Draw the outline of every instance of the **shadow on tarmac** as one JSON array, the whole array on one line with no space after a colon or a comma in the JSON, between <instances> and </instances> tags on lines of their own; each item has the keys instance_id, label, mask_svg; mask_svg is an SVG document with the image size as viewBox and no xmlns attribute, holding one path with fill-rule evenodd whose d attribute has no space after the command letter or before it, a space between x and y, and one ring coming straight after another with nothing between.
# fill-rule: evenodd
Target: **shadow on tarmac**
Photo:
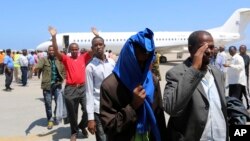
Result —
<instances>
[{"instance_id":1,"label":"shadow on tarmac","mask_svg":"<svg viewBox=\"0 0 250 141\"><path fill-rule=\"evenodd\" d=\"M52 140L55 141L60 141L62 139L68 139L70 138L70 134L67 133L70 133L70 127L58 127L60 128L55 128L55 129L48 132L44 134L39 134L36 136L41 137L52 135ZM68 134L65 134L66 133Z\"/></svg>"},{"instance_id":2,"label":"shadow on tarmac","mask_svg":"<svg viewBox=\"0 0 250 141\"><path fill-rule=\"evenodd\" d=\"M70 127L58 127L60 128L55 128L55 129L48 132L44 134L40 134L36 135L39 137L43 137L52 135L52 140L55 141L59 141L63 139L68 139L66 140L70 139L70 131L71 133ZM77 139L84 139L83 135L79 132Z\"/></svg>"},{"instance_id":3,"label":"shadow on tarmac","mask_svg":"<svg viewBox=\"0 0 250 141\"><path fill-rule=\"evenodd\" d=\"M47 126L47 119L45 118L40 118L40 119L33 121L25 131L26 135L28 135L32 129L36 126L40 126L45 127Z\"/></svg>"}]
</instances>

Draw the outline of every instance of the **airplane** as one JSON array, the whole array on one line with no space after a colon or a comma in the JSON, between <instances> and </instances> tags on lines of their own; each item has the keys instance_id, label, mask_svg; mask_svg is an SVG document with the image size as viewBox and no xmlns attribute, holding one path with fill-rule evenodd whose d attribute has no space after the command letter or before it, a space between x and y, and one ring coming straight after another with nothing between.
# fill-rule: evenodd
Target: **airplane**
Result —
<instances>
[{"instance_id":1,"label":"airplane","mask_svg":"<svg viewBox=\"0 0 250 141\"><path fill-rule=\"evenodd\" d=\"M231 16L223 25L219 27L205 30L211 33L214 39L215 46L229 44L241 40L245 38L244 32L250 20L250 8L240 8L234 12ZM162 54L169 53L177 53L177 58L182 57L182 53L187 52L188 48L187 46L188 42L187 40L189 36L192 32L191 31L187 32L167 32L163 31L161 32L154 32L154 41L157 52L161 54L160 61L162 63L167 63L167 58ZM80 33L59 33L56 35L59 48L59 50L63 50L63 48L67 48L70 43L77 43L80 48L90 49L91 45L91 40L95 35L91 32L84 32ZM105 50L112 50L113 53L118 54L121 50L124 44L128 38L132 35L136 34L136 32L100 32L99 34L105 41L106 46ZM37 46L37 50L43 51L47 51L48 46L52 44L51 41L45 41Z\"/></svg>"}]
</instances>

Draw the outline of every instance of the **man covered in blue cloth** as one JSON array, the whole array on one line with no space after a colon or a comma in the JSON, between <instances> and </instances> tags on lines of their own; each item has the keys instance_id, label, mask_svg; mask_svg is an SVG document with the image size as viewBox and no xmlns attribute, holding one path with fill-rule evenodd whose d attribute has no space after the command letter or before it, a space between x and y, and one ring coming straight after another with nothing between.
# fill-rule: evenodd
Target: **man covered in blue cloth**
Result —
<instances>
[{"instance_id":1,"label":"man covered in blue cloth","mask_svg":"<svg viewBox=\"0 0 250 141\"><path fill-rule=\"evenodd\" d=\"M143 31L139 32L128 39L120 53L117 63L111 75L108 76L103 82L101 86L100 111L100 116L108 141L164 141L166 137L166 126L159 82L156 77L153 76L150 67L152 62L155 49L153 38L153 32L147 28Z\"/></svg>"}]
</instances>

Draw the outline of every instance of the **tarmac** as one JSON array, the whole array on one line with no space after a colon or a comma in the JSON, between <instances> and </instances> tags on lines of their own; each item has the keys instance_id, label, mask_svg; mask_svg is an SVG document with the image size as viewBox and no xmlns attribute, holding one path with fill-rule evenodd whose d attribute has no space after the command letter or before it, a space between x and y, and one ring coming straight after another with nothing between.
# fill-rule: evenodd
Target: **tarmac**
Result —
<instances>
[{"instance_id":1,"label":"tarmac","mask_svg":"<svg viewBox=\"0 0 250 141\"><path fill-rule=\"evenodd\" d=\"M10 92L3 91L5 82L5 76L0 74L0 114L1 112L0 121L0 141L68 141L70 138L70 128L69 124L64 125L63 123L53 127L53 129L49 130L47 128L47 122L44 103L43 98L42 91L40 87L41 80L36 77L38 76L33 76L33 78L28 80L28 86L22 88L21 84L18 84L13 81L11 87L15 89ZM190 54L184 54L182 59L176 59L176 54L166 54L165 56L170 60L168 63L160 65L160 70L162 81L160 81L161 89L162 94L166 85L165 76L166 72L171 68L176 65L182 62ZM95 136L89 133L89 138L83 138L81 133L77 140L80 141L95 141ZM79 107L79 115L78 122L81 117L81 111ZM167 114L165 114L166 122L168 121L169 117Z\"/></svg>"}]
</instances>

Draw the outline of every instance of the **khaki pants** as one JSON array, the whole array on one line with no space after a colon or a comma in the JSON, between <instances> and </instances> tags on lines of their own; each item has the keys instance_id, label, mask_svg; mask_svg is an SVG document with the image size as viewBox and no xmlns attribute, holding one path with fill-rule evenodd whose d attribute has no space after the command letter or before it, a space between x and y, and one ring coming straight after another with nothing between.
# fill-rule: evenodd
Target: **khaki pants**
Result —
<instances>
[{"instance_id":1,"label":"khaki pants","mask_svg":"<svg viewBox=\"0 0 250 141\"><path fill-rule=\"evenodd\" d=\"M20 78L18 77L20 73L20 67L14 67L14 74L15 82L20 82Z\"/></svg>"}]
</instances>

